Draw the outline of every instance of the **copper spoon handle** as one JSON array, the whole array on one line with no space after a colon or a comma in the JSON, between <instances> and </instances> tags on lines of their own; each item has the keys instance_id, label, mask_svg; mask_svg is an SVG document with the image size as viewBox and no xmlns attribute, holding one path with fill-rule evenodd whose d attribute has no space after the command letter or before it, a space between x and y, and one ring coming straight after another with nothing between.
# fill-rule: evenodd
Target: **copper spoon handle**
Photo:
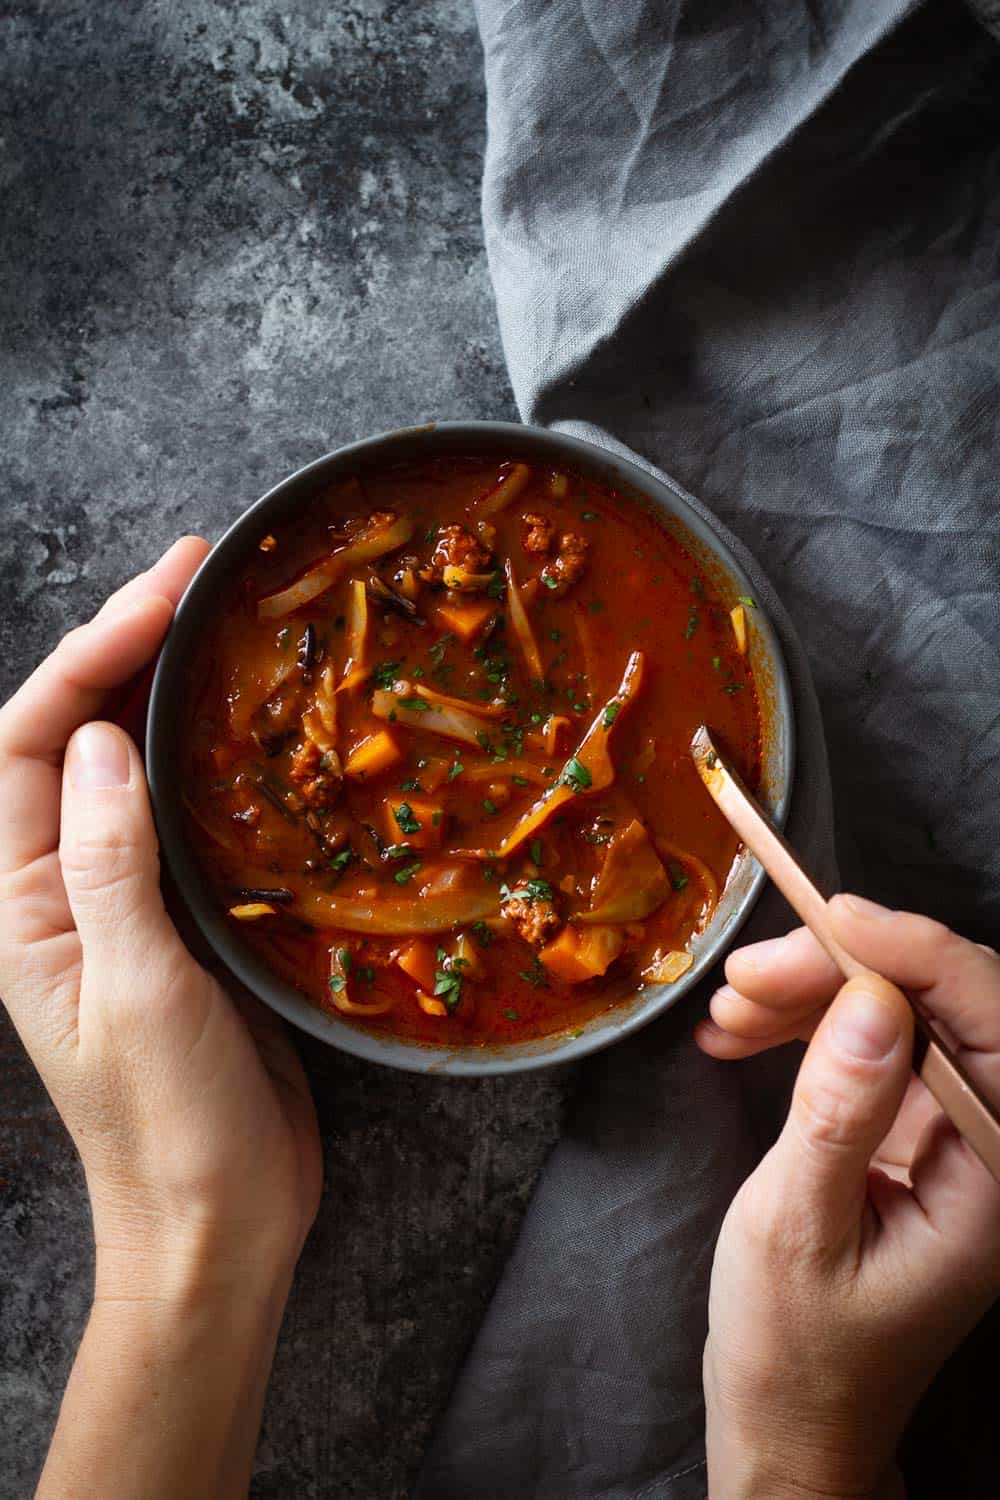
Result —
<instances>
[{"instance_id":1,"label":"copper spoon handle","mask_svg":"<svg viewBox=\"0 0 1000 1500\"><path fill-rule=\"evenodd\" d=\"M826 901L801 866L797 856L714 745L707 729L702 725L692 739L691 752L698 771L711 796L740 838L759 860L779 890L847 978L868 972L832 936ZM1000 1184L1000 1116L944 1041L935 1032L931 1019L910 996L916 1023L915 1069L946 1115Z\"/></svg>"}]
</instances>

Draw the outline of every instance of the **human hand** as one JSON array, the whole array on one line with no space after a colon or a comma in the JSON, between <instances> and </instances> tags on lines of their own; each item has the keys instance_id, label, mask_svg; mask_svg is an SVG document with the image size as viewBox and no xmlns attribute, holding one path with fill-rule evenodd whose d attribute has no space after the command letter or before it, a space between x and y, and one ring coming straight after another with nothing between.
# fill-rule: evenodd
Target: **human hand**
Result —
<instances>
[{"instance_id":1,"label":"human hand","mask_svg":"<svg viewBox=\"0 0 1000 1500\"><path fill-rule=\"evenodd\" d=\"M892 1457L909 1414L936 1370L1000 1293L1000 1188L911 1072L913 1015L897 984L918 996L945 1028L963 1063L992 1098L1000 1097L1000 957L922 916L892 912L853 897L835 897L829 907L835 937L860 962L877 971L843 985L833 964L806 929L732 953L726 965L727 985L712 998L710 1018L695 1031L702 1049L722 1059L746 1056L796 1036L811 1037L783 1134L734 1199L721 1232L713 1269L705 1373L710 1490L713 1500L810 1495L863 1497L896 1493Z\"/></svg>"},{"instance_id":2,"label":"human hand","mask_svg":"<svg viewBox=\"0 0 1000 1500\"><path fill-rule=\"evenodd\" d=\"M0 712L0 990L15 1024L81 1154L91 1199L96 1247L95 1305L118 1364L140 1336L132 1313L128 1339L116 1337L121 1308L157 1308L140 1333L159 1349L214 1327L217 1343L251 1303L263 1327L266 1366L294 1264L318 1206L322 1169L314 1109L301 1065L279 1019L247 997L235 1000L188 954L165 910L160 890L156 839L141 759L129 736L110 723L95 722L103 707L157 652L184 588L207 552L207 543L188 537L108 601L93 621L69 634ZM241 1400L262 1398L259 1361L251 1379L246 1354ZM191 1458L211 1470L210 1452ZM173 1493L164 1479L156 1493ZM188 1370L189 1392L199 1385Z\"/></svg>"}]
</instances>

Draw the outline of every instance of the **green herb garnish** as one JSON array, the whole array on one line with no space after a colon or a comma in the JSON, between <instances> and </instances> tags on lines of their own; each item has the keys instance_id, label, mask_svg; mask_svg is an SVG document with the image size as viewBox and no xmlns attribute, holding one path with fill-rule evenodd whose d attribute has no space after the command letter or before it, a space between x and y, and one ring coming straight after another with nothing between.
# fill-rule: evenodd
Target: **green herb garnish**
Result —
<instances>
[{"instance_id":1,"label":"green herb garnish","mask_svg":"<svg viewBox=\"0 0 1000 1500\"><path fill-rule=\"evenodd\" d=\"M688 619L684 634L685 640L690 640L695 633L700 622L698 612L692 604L690 610Z\"/></svg>"},{"instance_id":2,"label":"green herb garnish","mask_svg":"<svg viewBox=\"0 0 1000 1500\"><path fill-rule=\"evenodd\" d=\"M546 973L539 958L535 955L530 969L523 971L519 971L519 977L536 988L544 986L547 978Z\"/></svg>"},{"instance_id":3,"label":"green herb garnish","mask_svg":"<svg viewBox=\"0 0 1000 1500\"><path fill-rule=\"evenodd\" d=\"M369 677L370 681L379 689L392 689L401 665L400 661L390 661L376 664L371 670Z\"/></svg>"},{"instance_id":4,"label":"green herb garnish","mask_svg":"<svg viewBox=\"0 0 1000 1500\"><path fill-rule=\"evenodd\" d=\"M455 762L450 769L447 780L451 782L464 772L464 766L459 762Z\"/></svg>"},{"instance_id":5,"label":"green herb garnish","mask_svg":"<svg viewBox=\"0 0 1000 1500\"><path fill-rule=\"evenodd\" d=\"M392 808L393 815L403 834L414 834L420 831L422 826L420 822L415 816L409 802L404 802L397 808Z\"/></svg>"},{"instance_id":6,"label":"green herb garnish","mask_svg":"<svg viewBox=\"0 0 1000 1500\"><path fill-rule=\"evenodd\" d=\"M406 792L423 791L420 782L415 778L411 778L400 783L400 790Z\"/></svg>"},{"instance_id":7,"label":"green herb garnish","mask_svg":"<svg viewBox=\"0 0 1000 1500\"><path fill-rule=\"evenodd\" d=\"M555 590L559 588L558 580L554 575L542 573L542 581L545 586L551 590Z\"/></svg>"},{"instance_id":8,"label":"green herb garnish","mask_svg":"<svg viewBox=\"0 0 1000 1500\"><path fill-rule=\"evenodd\" d=\"M398 884L402 885L408 883L421 868L421 861L415 861L412 863L402 867L393 874L394 881Z\"/></svg>"},{"instance_id":9,"label":"green herb garnish","mask_svg":"<svg viewBox=\"0 0 1000 1500\"><path fill-rule=\"evenodd\" d=\"M689 878L680 865L673 861L669 866L669 876L671 885L674 891L681 892L689 885Z\"/></svg>"},{"instance_id":10,"label":"green herb garnish","mask_svg":"<svg viewBox=\"0 0 1000 1500\"><path fill-rule=\"evenodd\" d=\"M607 705L605 709L602 722L605 730L609 730L615 721L621 709L621 703L614 701Z\"/></svg>"},{"instance_id":11,"label":"green herb garnish","mask_svg":"<svg viewBox=\"0 0 1000 1500\"><path fill-rule=\"evenodd\" d=\"M472 924L471 930L482 947L488 947L493 942L494 934L484 920L479 920Z\"/></svg>"},{"instance_id":12,"label":"green herb garnish","mask_svg":"<svg viewBox=\"0 0 1000 1500\"><path fill-rule=\"evenodd\" d=\"M347 848L334 855L329 861L330 867L336 875L342 874L345 869L354 857L353 849Z\"/></svg>"},{"instance_id":13,"label":"green herb garnish","mask_svg":"<svg viewBox=\"0 0 1000 1500\"><path fill-rule=\"evenodd\" d=\"M398 699L398 706L408 710L420 712L426 712L430 710L430 704L423 698L417 695Z\"/></svg>"},{"instance_id":14,"label":"green herb garnish","mask_svg":"<svg viewBox=\"0 0 1000 1500\"><path fill-rule=\"evenodd\" d=\"M453 1013L461 1003L463 980L461 969L467 965L468 960L447 957L444 949L437 949L438 962L443 966L435 971L435 980L434 995L442 999L449 1013Z\"/></svg>"},{"instance_id":15,"label":"green herb garnish","mask_svg":"<svg viewBox=\"0 0 1000 1500\"><path fill-rule=\"evenodd\" d=\"M547 880L535 876L512 890L505 883L500 886L500 895L503 900L515 899L534 903L538 901L552 901L554 893L552 885Z\"/></svg>"},{"instance_id":16,"label":"green herb garnish","mask_svg":"<svg viewBox=\"0 0 1000 1500\"><path fill-rule=\"evenodd\" d=\"M510 1021L515 1021L519 1020L519 1014L515 1009L505 1008L502 1013L504 1017Z\"/></svg>"},{"instance_id":17,"label":"green herb garnish","mask_svg":"<svg viewBox=\"0 0 1000 1500\"><path fill-rule=\"evenodd\" d=\"M591 786L592 780L590 771L575 755L567 761L557 781L556 785L566 785L577 795Z\"/></svg>"}]
</instances>

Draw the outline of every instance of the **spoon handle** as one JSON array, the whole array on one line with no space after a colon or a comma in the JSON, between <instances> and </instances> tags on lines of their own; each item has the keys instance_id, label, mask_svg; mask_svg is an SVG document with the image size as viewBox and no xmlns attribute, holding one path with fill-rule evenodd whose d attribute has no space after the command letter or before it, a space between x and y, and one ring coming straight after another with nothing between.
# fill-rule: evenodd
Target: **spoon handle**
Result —
<instances>
[{"instance_id":1,"label":"spoon handle","mask_svg":"<svg viewBox=\"0 0 1000 1500\"><path fill-rule=\"evenodd\" d=\"M793 850L715 746L706 727L701 726L692 738L691 753L702 781L727 820L847 979L869 972L833 937L826 900L806 873ZM914 1012L916 1027L914 1069L950 1120L1000 1184L1000 1116L934 1027L933 1018L909 995Z\"/></svg>"}]
</instances>

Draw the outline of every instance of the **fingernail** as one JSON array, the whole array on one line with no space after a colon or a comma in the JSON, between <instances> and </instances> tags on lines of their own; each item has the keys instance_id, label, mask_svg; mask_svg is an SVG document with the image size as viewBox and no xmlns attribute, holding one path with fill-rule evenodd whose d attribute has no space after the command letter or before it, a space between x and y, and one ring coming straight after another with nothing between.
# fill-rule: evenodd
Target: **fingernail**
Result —
<instances>
[{"instance_id":1,"label":"fingernail","mask_svg":"<svg viewBox=\"0 0 1000 1500\"><path fill-rule=\"evenodd\" d=\"M895 915L890 909L862 897L850 894L845 894L837 897L851 913L861 918L870 920L881 919Z\"/></svg>"},{"instance_id":2,"label":"fingernail","mask_svg":"<svg viewBox=\"0 0 1000 1500\"><path fill-rule=\"evenodd\" d=\"M106 725L94 723L84 726L74 734L67 751L66 767L72 786L78 790L105 789L127 785L130 779L130 761L127 744L122 736Z\"/></svg>"},{"instance_id":3,"label":"fingernail","mask_svg":"<svg viewBox=\"0 0 1000 1500\"><path fill-rule=\"evenodd\" d=\"M830 1030L835 1046L849 1057L869 1061L879 1061L890 1053L900 1034L895 1013L875 995L859 989L847 989L834 1004L830 1019Z\"/></svg>"},{"instance_id":4,"label":"fingernail","mask_svg":"<svg viewBox=\"0 0 1000 1500\"><path fill-rule=\"evenodd\" d=\"M732 957L754 972L765 969L779 956L786 942L786 937L782 936L757 942L737 949L733 952Z\"/></svg>"}]
</instances>

